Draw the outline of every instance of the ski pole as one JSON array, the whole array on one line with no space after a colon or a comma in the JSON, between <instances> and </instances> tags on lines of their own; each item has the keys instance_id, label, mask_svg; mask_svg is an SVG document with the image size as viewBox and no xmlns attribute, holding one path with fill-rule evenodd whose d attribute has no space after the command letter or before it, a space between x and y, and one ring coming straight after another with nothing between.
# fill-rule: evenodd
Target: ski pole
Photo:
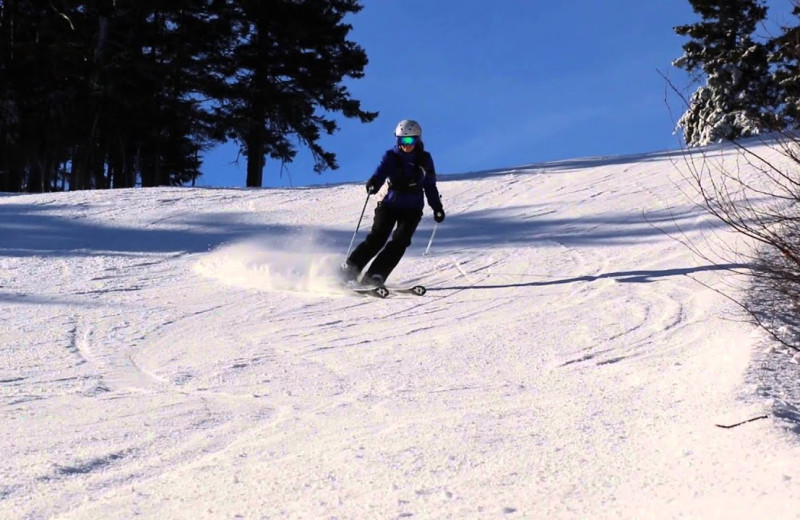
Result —
<instances>
[{"instance_id":1,"label":"ski pole","mask_svg":"<svg viewBox=\"0 0 800 520\"><path fill-rule=\"evenodd\" d=\"M361 224L371 193L368 193L361 214L360 218L359 218L357 226L350 243L346 256L348 258L352 249L354 241Z\"/></svg>"},{"instance_id":2,"label":"ski pole","mask_svg":"<svg viewBox=\"0 0 800 520\"><path fill-rule=\"evenodd\" d=\"M423 254L424 256L428 255L437 229L438 223L435 223L434 226L433 230L426 249L424 253Z\"/></svg>"},{"instance_id":3,"label":"ski pole","mask_svg":"<svg viewBox=\"0 0 800 520\"><path fill-rule=\"evenodd\" d=\"M435 221L433 230L426 249L424 253L423 252L423 256L427 256L428 255L438 226L438 222L436 222ZM440 201L442 199L442 195L440 194L439 193L439 197Z\"/></svg>"}]
</instances>

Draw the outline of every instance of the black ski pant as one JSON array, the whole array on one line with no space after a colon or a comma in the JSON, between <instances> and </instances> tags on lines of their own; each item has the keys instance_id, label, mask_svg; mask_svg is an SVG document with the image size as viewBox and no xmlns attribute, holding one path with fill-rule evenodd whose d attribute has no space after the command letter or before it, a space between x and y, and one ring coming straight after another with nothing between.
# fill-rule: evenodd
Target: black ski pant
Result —
<instances>
[{"instance_id":1,"label":"black ski pant","mask_svg":"<svg viewBox=\"0 0 800 520\"><path fill-rule=\"evenodd\" d=\"M373 224L370 232L362 243L357 246L348 259L348 263L360 271L375 257L366 275L367 277L377 274L386 279L402 258L422 217L422 209L393 209L379 203L375 210ZM387 242L391 233L391 240Z\"/></svg>"}]
</instances>

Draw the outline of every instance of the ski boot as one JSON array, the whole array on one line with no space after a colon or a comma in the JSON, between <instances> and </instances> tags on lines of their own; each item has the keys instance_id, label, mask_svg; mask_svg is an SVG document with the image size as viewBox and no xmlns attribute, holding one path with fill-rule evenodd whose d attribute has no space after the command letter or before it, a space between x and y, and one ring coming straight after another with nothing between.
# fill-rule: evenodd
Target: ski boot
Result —
<instances>
[{"instance_id":1,"label":"ski boot","mask_svg":"<svg viewBox=\"0 0 800 520\"><path fill-rule=\"evenodd\" d=\"M364 285L379 287L383 287L385 284L385 280L383 276L379 274L368 274L362 279L361 283Z\"/></svg>"},{"instance_id":2,"label":"ski boot","mask_svg":"<svg viewBox=\"0 0 800 520\"><path fill-rule=\"evenodd\" d=\"M360 273L360 270L347 262L345 262L340 265L338 275L339 280L344 284L348 284L356 282Z\"/></svg>"}]
</instances>

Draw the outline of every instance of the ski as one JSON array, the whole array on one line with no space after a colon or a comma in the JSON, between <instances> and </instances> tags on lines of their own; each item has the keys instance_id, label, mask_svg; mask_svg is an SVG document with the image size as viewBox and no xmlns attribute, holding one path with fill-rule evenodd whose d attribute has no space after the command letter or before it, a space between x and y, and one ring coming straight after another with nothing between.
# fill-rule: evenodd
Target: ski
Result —
<instances>
[{"instance_id":1,"label":"ski","mask_svg":"<svg viewBox=\"0 0 800 520\"><path fill-rule=\"evenodd\" d=\"M419 285L415 285L411 286L391 286L387 287L388 291L407 294L412 294L418 296L424 296L427 291L426 287Z\"/></svg>"},{"instance_id":2,"label":"ski","mask_svg":"<svg viewBox=\"0 0 800 520\"><path fill-rule=\"evenodd\" d=\"M390 293L389 289L384 286L379 286L357 285L346 284L345 287L357 293L362 294L368 295L376 297L383 299L388 297Z\"/></svg>"},{"instance_id":3,"label":"ski","mask_svg":"<svg viewBox=\"0 0 800 520\"><path fill-rule=\"evenodd\" d=\"M404 285L396 286L372 285L360 284L356 282L343 283L344 287L357 293L367 295L374 296L383 299L389 297L391 293L404 294L409 294L419 296L425 295L427 291L426 287L419 285Z\"/></svg>"}]
</instances>

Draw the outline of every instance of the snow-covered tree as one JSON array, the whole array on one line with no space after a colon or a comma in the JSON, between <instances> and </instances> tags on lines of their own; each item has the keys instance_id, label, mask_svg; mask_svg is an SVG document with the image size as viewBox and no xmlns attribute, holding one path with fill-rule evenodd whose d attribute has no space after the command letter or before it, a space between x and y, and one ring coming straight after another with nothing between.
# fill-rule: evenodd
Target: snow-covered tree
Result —
<instances>
[{"instance_id":1,"label":"snow-covered tree","mask_svg":"<svg viewBox=\"0 0 800 520\"><path fill-rule=\"evenodd\" d=\"M800 3L795 3L791 14L799 19L797 25L789 27L783 27L780 35L770 41L771 53L771 61L774 65L774 77L780 93L778 117L783 128L794 130L800 128Z\"/></svg>"},{"instance_id":2,"label":"snow-covered tree","mask_svg":"<svg viewBox=\"0 0 800 520\"><path fill-rule=\"evenodd\" d=\"M701 81L705 76L705 85L699 87L691 97L688 109L678 122L688 146L696 146L755 135L775 125L774 108L775 92L774 83L769 71L769 53L766 45L754 40L755 29L766 17L767 9L762 0L689 0L695 12L701 16L701 21L694 24L675 27L675 33L692 39L683 45L684 54L672 64L684 69Z\"/></svg>"}]
</instances>

